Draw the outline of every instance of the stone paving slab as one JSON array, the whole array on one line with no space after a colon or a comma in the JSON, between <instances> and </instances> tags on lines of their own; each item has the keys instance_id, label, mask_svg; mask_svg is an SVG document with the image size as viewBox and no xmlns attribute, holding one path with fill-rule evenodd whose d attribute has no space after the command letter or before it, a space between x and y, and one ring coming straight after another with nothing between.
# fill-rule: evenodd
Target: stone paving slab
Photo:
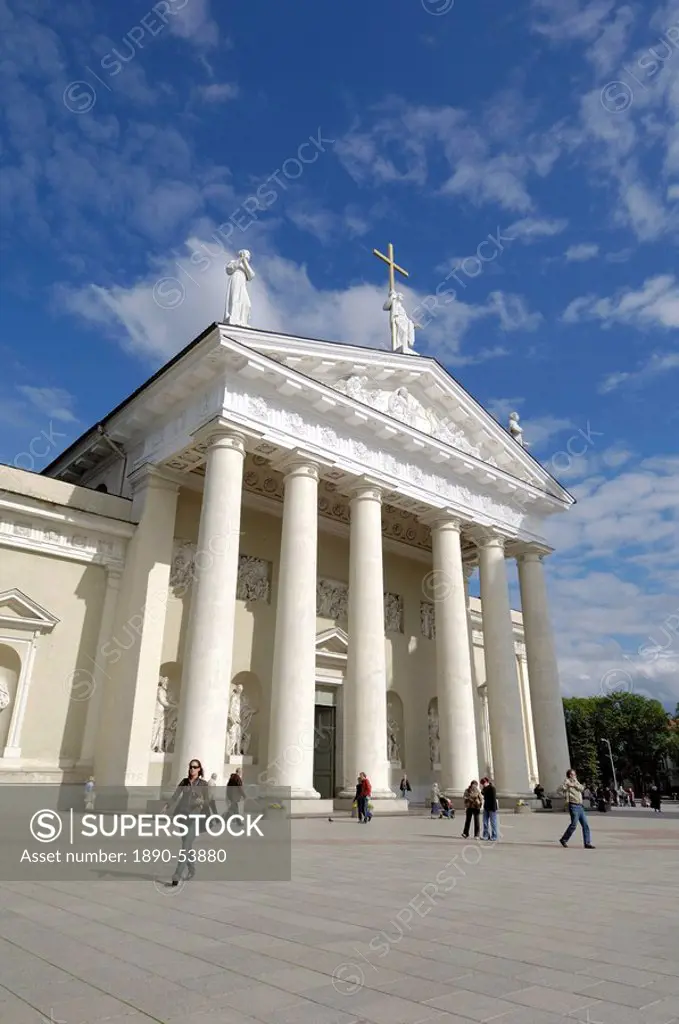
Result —
<instances>
[{"instance_id":1,"label":"stone paving slab","mask_svg":"<svg viewBox=\"0 0 679 1024\"><path fill-rule=\"evenodd\" d=\"M0 883L0 1024L320 1024L567 1024L679 1024L679 910L676 884L679 843L679 817L653 818L630 811L627 815L590 815L596 850L585 852L576 835L566 851L556 842L566 823L564 814L502 815L500 843L463 841L457 821L375 817L367 829L348 818L293 821L293 880L288 883L241 883L193 882L174 890L143 881L107 877L89 883Z\"/></svg>"}]
</instances>

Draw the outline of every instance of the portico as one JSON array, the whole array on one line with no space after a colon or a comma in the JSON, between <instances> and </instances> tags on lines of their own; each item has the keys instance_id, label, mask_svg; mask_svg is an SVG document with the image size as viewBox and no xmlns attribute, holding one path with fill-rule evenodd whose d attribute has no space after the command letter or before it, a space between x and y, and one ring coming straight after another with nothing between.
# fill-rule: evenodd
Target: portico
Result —
<instances>
[{"instance_id":1,"label":"portico","mask_svg":"<svg viewBox=\"0 0 679 1024\"><path fill-rule=\"evenodd\" d=\"M422 799L435 777L444 791L458 798L472 779L492 770L500 793L510 799L529 795L539 776L548 791L556 786L567 763L567 748L543 568L549 549L540 529L547 517L573 503L567 492L432 359L278 335L235 325L214 325L105 422L108 437L128 455L121 497L131 501L135 526L119 576L113 629L106 650L120 649L126 624L134 617L134 639L107 672L99 659L100 694L89 713L81 763L95 772L99 784L173 784L193 756L222 781L238 762L247 780L291 789L294 811L325 814L334 800L353 796L356 774L367 772L380 811L404 810L394 791L404 769ZM113 489L120 480L120 462L88 435L49 468L50 474L83 487ZM518 559L523 619L511 610L507 563ZM469 597L468 581L479 569L481 600Z\"/></svg>"}]
</instances>

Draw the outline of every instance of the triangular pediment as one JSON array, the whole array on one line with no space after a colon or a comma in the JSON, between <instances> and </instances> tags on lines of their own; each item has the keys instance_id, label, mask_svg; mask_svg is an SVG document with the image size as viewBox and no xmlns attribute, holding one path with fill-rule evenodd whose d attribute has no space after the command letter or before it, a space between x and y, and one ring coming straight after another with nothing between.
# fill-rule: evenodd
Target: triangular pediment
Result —
<instances>
[{"instance_id":1,"label":"triangular pediment","mask_svg":"<svg viewBox=\"0 0 679 1024\"><path fill-rule=\"evenodd\" d=\"M344 395L359 404L393 420L396 425L402 424L421 435L422 442L413 441L413 448L421 447L428 437L543 490L565 504L572 504L571 496L434 358L424 356L363 348L345 344L296 338L260 331L230 328L229 333L236 340L254 351Z\"/></svg>"},{"instance_id":2,"label":"triangular pediment","mask_svg":"<svg viewBox=\"0 0 679 1024\"><path fill-rule=\"evenodd\" d=\"M0 593L0 627L46 632L54 628L60 620L34 601L17 588Z\"/></svg>"},{"instance_id":3,"label":"triangular pediment","mask_svg":"<svg viewBox=\"0 0 679 1024\"><path fill-rule=\"evenodd\" d=\"M348 647L348 636L346 632L339 627L333 627L318 634L316 638L316 654L323 656L346 658Z\"/></svg>"}]
</instances>

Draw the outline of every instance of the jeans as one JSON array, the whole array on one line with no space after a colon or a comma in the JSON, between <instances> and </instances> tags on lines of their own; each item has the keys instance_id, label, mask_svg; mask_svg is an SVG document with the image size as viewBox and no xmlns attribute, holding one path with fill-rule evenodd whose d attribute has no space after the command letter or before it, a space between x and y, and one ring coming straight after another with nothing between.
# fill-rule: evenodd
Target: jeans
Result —
<instances>
[{"instance_id":1,"label":"jeans","mask_svg":"<svg viewBox=\"0 0 679 1024\"><path fill-rule=\"evenodd\" d=\"M368 796L359 796L357 799L357 809L359 821L367 821L369 817L368 800Z\"/></svg>"},{"instance_id":2,"label":"jeans","mask_svg":"<svg viewBox=\"0 0 679 1024\"><path fill-rule=\"evenodd\" d=\"M582 825L583 841L585 846L591 845L591 834L585 810L583 804L569 804L568 808L570 815L570 823L567 828L562 837L562 842L568 842L576 830L578 822Z\"/></svg>"},{"instance_id":3,"label":"jeans","mask_svg":"<svg viewBox=\"0 0 679 1024\"><path fill-rule=\"evenodd\" d=\"M182 839L180 851L184 853L184 859L178 859L177 866L173 876L173 880L180 881L186 872L188 878L193 878L196 872L195 868L195 864L192 860L188 859L193 848L196 837L191 829Z\"/></svg>"},{"instance_id":4,"label":"jeans","mask_svg":"<svg viewBox=\"0 0 679 1024\"><path fill-rule=\"evenodd\" d=\"M478 838L480 831L480 824L479 820L480 816L480 812L478 808L467 808L465 812L465 822L463 831L463 835L466 839L469 835L472 818L474 823L474 834L475 838Z\"/></svg>"},{"instance_id":5,"label":"jeans","mask_svg":"<svg viewBox=\"0 0 679 1024\"><path fill-rule=\"evenodd\" d=\"M489 811L484 808L483 813L483 839L496 841L498 839L497 816L497 811Z\"/></svg>"}]
</instances>

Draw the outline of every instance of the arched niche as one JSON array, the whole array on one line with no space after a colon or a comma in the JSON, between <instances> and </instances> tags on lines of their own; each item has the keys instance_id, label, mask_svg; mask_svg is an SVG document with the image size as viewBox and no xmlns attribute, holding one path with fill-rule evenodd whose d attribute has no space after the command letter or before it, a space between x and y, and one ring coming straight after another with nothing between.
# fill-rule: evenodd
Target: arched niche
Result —
<instances>
[{"instance_id":1,"label":"arched niche","mask_svg":"<svg viewBox=\"0 0 679 1024\"><path fill-rule=\"evenodd\" d=\"M230 707L235 687L242 686L240 701L241 707L240 754L236 753L232 748L233 724L230 713L227 726L226 749L225 759L227 762L235 757L243 756L257 763L260 747L262 692L260 680L255 673L248 671L243 671L236 674L231 681L228 698Z\"/></svg>"},{"instance_id":2,"label":"arched niche","mask_svg":"<svg viewBox=\"0 0 679 1024\"><path fill-rule=\"evenodd\" d=\"M15 648L6 643L0 642L0 750L4 749L7 742L11 720L12 710L15 703L19 681L21 677L22 663L21 657Z\"/></svg>"},{"instance_id":3,"label":"arched niche","mask_svg":"<svg viewBox=\"0 0 679 1024\"><path fill-rule=\"evenodd\" d=\"M405 732L403 703L399 695L394 691L389 690L386 698L387 706L387 758L392 765L399 768L405 765Z\"/></svg>"}]
</instances>

